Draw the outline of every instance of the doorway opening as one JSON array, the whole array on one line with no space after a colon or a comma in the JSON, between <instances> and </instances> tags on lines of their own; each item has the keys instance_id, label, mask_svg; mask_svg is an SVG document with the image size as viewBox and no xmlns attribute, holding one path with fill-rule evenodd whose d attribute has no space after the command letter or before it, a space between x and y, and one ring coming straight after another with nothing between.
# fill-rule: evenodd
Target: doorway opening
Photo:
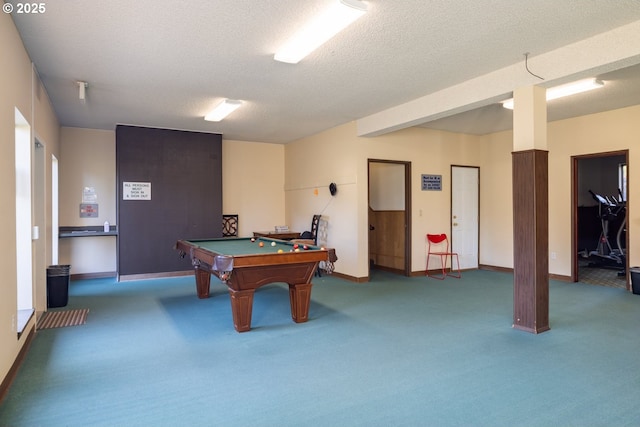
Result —
<instances>
[{"instance_id":1,"label":"doorway opening","mask_svg":"<svg viewBox=\"0 0 640 427\"><path fill-rule=\"evenodd\" d=\"M627 197L628 193L628 150L612 152L600 153L572 157L572 230L573 234L572 245L572 280L590 284L621 288L629 290L630 286L628 270L629 264L627 223L628 213Z\"/></svg>"},{"instance_id":2,"label":"doorway opening","mask_svg":"<svg viewBox=\"0 0 640 427\"><path fill-rule=\"evenodd\" d=\"M411 275L411 162L368 159L368 209L369 231L369 269L380 269L407 276Z\"/></svg>"},{"instance_id":3,"label":"doorway opening","mask_svg":"<svg viewBox=\"0 0 640 427\"><path fill-rule=\"evenodd\" d=\"M48 249L46 244L47 242L47 225L46 198L47 194L46 183L47 179L46 174L46 151L45 146L40 138L35 134L32 156L32 251L32 275L34 295L34 308L39 313L43 312L46 308L46 262ZM23 324L19 321L19 326Z\"/></svg>"}]
</instances>

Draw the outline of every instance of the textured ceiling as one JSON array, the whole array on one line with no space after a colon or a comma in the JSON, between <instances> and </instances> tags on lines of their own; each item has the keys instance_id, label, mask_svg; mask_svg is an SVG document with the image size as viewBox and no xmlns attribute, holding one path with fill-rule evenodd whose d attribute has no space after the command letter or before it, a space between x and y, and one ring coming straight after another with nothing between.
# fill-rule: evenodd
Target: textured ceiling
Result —
<instances>
[{"instance_id":1,"label":"textured ceiling","mask_svg":"<svg viewBox=\"0 0 640 427\"><path fill-rule=\"evenodd\" d=\"M525 52L530 52L531 58L640 20L640 2L636 0L532 0L528 1L498 0L481 2L474 0L429 1L425 0L368 0L369 13L296 65L273 61L274 52L298 26L334 0L193 0L186 2L159 0L48 0L43 15L11 14L51 99L62 126L113 129L117 123L221 133L225 139L284 143L389 109L505 67L523 62ZM441 118L422 126L479 134L510 127L510 113L493 104L452 117ZM203 121L204 115L223 98L244 99L245 105L219 124ZM592 101L601 110L638 103L638 89L619 90L616 99ZM549 119L576 114L567 102L558 114L549 109ZM78 80L88 82L86 103L78 102ZM638 68L620 71L630 84L638 79ZM587 97L576 104L584 110ZM640 64L640 45L635 61Z\"/></svg>"}]
</instances>

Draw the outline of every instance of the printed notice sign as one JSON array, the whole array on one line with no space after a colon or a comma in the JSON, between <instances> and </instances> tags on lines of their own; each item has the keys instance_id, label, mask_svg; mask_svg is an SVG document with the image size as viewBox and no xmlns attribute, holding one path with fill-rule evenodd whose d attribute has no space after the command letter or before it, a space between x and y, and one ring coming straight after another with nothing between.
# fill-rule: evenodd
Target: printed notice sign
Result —
<instances>
[{"instance_id":1,"label":"printed notice sign","mask_svg":"<svg viewBox=\"0 0 640 427\"><path fill-rule=\"evenodd\" d=\"M422 191L442 191L442 175L433 175L423 174L421 177L421 187Z\"/></svg>"},{"instance_id":2,"label":"printed notice sign","mask_svg":"<svg viewBox=\"0 0 640 427\"><path fill-rule=\"evenodd\" d=\"M151 200L151 182L123 182L123 200Z\"/></svg>"},{"instance_id":3,"label":"printed notice sign","mask_svg":"<svg viewBox=\"0 0 640 427\"><path fill-rule=\"evenodd\" d=\"M80 204L80 218L97 218L99 215L99 208L98 204L88 203L84 203Z\"/></svg>"},{"instance_id":4,"label":"printed notice sign","mask_svg":"<svg viewBox=\"0 0 640 427\"><path fill-rule=\"evenodd\" d=\"M83 189L82 202L84 204L92 204L97 203L97 194L94 187L84 187Z\"/></svg>"}]
</instances>

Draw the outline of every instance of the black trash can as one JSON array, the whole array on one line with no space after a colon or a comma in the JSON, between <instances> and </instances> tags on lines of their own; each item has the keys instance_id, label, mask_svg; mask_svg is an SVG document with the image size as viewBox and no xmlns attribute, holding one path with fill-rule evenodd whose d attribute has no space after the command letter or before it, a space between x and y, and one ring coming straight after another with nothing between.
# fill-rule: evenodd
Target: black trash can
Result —
<instances>
[{"instance_id":1,"label":"black trash can","mask_svg":"<svg viewBox=\"0 0 640 427\"><path fill-rule=\"evenodd\" d=\"M52 265L47 268L47 308L65 307L68 303L68 295L70 276L70 265Z\"/></svg>"},{"instance_id":2,"label":"black trash can","mask_svg":"<svg viewBox=\"0 0 640 427\"><path fill-rule=\"evenodd\" d=\"M632 290L633 294L640 295L640 267L633 267L629 269L629 270L631 278Z\"/></svg>"}]
</instances>

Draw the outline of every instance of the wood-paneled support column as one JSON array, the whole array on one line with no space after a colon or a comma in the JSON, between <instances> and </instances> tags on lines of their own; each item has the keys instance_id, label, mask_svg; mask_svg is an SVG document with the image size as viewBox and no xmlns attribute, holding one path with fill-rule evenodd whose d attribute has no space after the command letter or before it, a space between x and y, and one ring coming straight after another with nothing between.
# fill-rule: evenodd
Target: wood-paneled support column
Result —
<instances>
[{"instance_id":1,"label":"wood-paneled support column","mask_svg":"<svg viewBox=\"0 0 640 427\"><path fill-rule=\"evenodd\" d=\"M548 303L549 299L548 248L548 152L541 150L512 152L513 184L514 246L514 308L513 327L535 333L543 332L549 329Z\"/></svg>"},{"instance_id":2,"label":"wood-paneled support column","mask_svg":"<svg viewBox=\"0 0 640 427\"><path fill-rule=\"evenodd\" d=\"M549 325L548 218L548 154L546 140L546 92L544 88L528 87L514 91L514 151L512 155L512 169L514 234L514 305L513 328L533 333L540 333L550 329Z\"/></svg>"}]
</instances>

